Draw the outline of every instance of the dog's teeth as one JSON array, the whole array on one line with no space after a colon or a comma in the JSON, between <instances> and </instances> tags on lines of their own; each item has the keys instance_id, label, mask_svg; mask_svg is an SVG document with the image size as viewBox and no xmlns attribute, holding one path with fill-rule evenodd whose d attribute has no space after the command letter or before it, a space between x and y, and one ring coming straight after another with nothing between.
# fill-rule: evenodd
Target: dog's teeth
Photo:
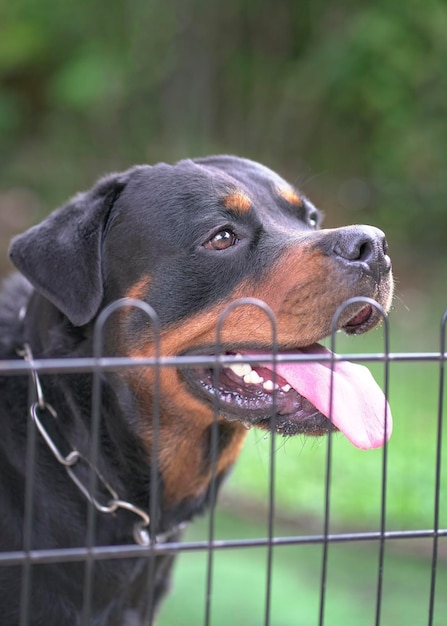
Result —
<instances>
[{"instance_id":1,"label":"dog's teeth","mask_svg":"<svg viewBox=\"0 0 447 626\"><path fill-rule=\"evenodd\" d=\"M245 384L262 385L265 391L275 391L280 390L285 393L289 392L292 387L288 384L281 386L271 380L265 380L247 363L234 363L224 366L229 369L237 376L243 379ZM239 353L235 355L235 359L244 359L243 355Z\"/></svg>"},{"instance_id":2,"label":"dog's teeth","mask_svg":"<svg viewBox=\"0 0 447 626\"><path fill-rule=\"evenodd\" d=\"M243 379L246 384L260 384L264 382L263 378L259 376L257 372L253 370L250 364L244 363L239 364L238 363L225 366L229 369L237 376ZM242 358L242 355L236 355L237 357Z\"/></svg>"},{"instance_id":3,"label":"dog's teeth","mask_svg":"<svg viewBox=\"0 0 447 626\"><path fill-rule=\"evenodd\" d=\"M232 364L227 366L233 373L242 378L244 378L244 376L249 375L252 371L252 367L248 364Z\"/></svg>"},{"instance_id":4,"label":"dog's teeth","mask_svg":"<svg viewBox=\"0 0 447 626\"><path fill-rule=\"evenodd\" d=\"M243 376L243 379L246 384L260 384L264 382L264 379L258 375L258 373L250 368L251 370L250 372Z\"/></svg>"},{"instance_id":5,"label":"dog's teeth","mask_svg":"<svg viewBox=\"0 0 447 626\"><path fill-rule=\"evenodd\" d=\"M271 380L268 380L264 382L263 385L264 390L269 391L277 390L279 389L279 385L275 383Z\"/></svg>"}]
</instances>

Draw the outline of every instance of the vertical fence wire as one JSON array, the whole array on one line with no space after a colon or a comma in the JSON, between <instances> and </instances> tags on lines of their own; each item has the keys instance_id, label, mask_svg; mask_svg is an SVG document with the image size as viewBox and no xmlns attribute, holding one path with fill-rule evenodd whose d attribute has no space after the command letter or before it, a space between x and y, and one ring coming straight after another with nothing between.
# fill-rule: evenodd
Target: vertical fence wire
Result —
<instances>
[{"instance_id":1,"label":"vertical fence wire","mask_svg":"<svg viewBox=\"0 0 447 626\"><path fill-rule=\"evenodd\" d=\"M443 420L444 386L445 374L445 339L447 319L447 311L445 311L442 319L440 331L440 345L438 403L437 429L436 448L435 471L435 485L434 502L433 539L430 590L429 598L428 621L428 626L433 626L434 620L436 589L436 583L438 559L439 527L441 480Z\"/></svg>"},{"instance_id":2,"label":"vertical fence wire","mask_svg":"<svg viewBox=\"0 0 447 626\"><path fill-rule=\"evenodd\" d=\"M19 626L26 626L29 622L29 612L31 595L32 573L32 566L29 556L32 546L32 537L35 483L34 478L35 474L37 450L37 436L35 423L32 419L28 419L26 430L27 432L25 498L24 507L25 515L23 529L23 545L24 557L21 569L22 571ZM28 395L28 406L31 407L36 400L36 391L33 382L33 376L31 372L29 376Z\"/></svg>"},{"instance_id":3,"label":"vertical fence wire","mask_svg":"<svg viewBox=\"0 0 447 626\"><path fill-rule=\"evenodd\" d=\"M323 626L325 617L326 594L328 567L329 541L330 519L330 507L332 456L332 443L333 439L332 434L333 433L332 422L329 422L328 426L326 456L325 474L324 497L323 537L322 544L322 558L320 588L320 596L318 625ZM331 365L332 373L330 387L330 395L329 404L331 413L333 401L333 375L334 361L332 360Z\"/></svg>"},{"instance_id":4,"label":"vertical fence wire","mask_svg":"<svg viewBox=\"0 0 447 626\"><path fill-rule=\"evenodd\" d=\"M388 406L389 390L389 330L388 319L382 309L381 311L384 328L384 392L385 396L384 417L384 439L382 451L381 497L380 520L380 534L377 583L376 606L375 625L380 626L382 610L384 565L385 553L386 512L388 473L388 446L387 435L389 424Z\"/></svg>"},{"instance_id":5,"label":"vertical fence wire","mask_svg":"<svg viewBox=\"0 0 447 626\"><path fill-rule=\"evenodd\" d=\"M208 537L206 573L205 603L204 622L204 626L210 626L211 622L212 599L214 564L214 550L213 548L215 536L215 506L217 487L216 483L217 471L218 424L217 418L218 412L218 398L214 395L213 404L212 421L210 435L210 446L211 478L209 490ZM213 370L213 375L215 388L218 388L218 383L222 366L219 360L221 353L221 347L218 339L217 343L215 359Z\"/></svg>"},{"instance_id":6,"label":"vertical fence wire","mask_svg":"<svg viewBox=\"0 0 447 626\"><path fill-rule=\"evenodd\" d=\"M99 317L95 326L93 352L96 363L93 373L91 409L91 420L89 453L91 462L88 479L90 493L95 495L97 484L97 478L93 468L97 466L101 412L101 371L97 361L102 354L102 344L103 330L108 314L107 308ZM83 602L81 620L81 626L89 626L91 619L94 572L95 563L92 557L92 549L95 544L96 524L96 510L92 502L87 502L87 521L86 544L88 551L84 565Z\"/></svg>"},{"instance_id":7,"label":"vertical fence wire","mask_svg":"<svg viewBox=\"0 0 447 626\"><path fill-rule=\"evenodd\" d=\"M275 422L277 399L277 393L272 393L272 414L270 418L270 454L268 496L268 514L267 537L267 552L266 575L264 625L270 626L271 620L272 588L273 566L273 544L274 530L275 508L275 470L276 466L275 429ZM274 390L277 380L277 362L278 346L276 320L272 311L264 305L263 310L267 313L271 325L272 335L272 381Z\"/></svg>"},{"instance_id":8,"label":"vertical fence wire","mask_svg":"<svg viewBox=\"0 0 447 626\"><path fill-rule=\"evenodd\" d=\"M154 355L155 359L152 406L152 425L153 429L152 442L150 476L150 494L148 495L149 501L146 506L149 511L150 519L152 523L149 528L152 546L156 541L156 528L157 518L159 514L158 508L159 488L159 465L161 416L161 385L160 349L161 333L159 319L152 307L146 305L142 309L150 319L154 331L155 341ZM156 575L156 556L154 551L149 556L149 564L147 576L146 590L147 596L147 605L142 626L150 626L154 612L155 602L154 594ZM139 306L140 301L135 301L134 304Z\"/></svg>"}]
</instances>

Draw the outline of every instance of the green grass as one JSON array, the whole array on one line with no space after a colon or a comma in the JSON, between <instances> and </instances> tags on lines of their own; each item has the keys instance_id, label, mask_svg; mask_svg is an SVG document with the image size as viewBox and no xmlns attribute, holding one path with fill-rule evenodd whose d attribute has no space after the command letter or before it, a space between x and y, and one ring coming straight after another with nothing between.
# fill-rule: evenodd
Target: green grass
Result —
<instances>
[{"instance_id":1,"label":"green grass","mask_svg":"<svg viewBox=\"0 0 447 626\"><path fill-rule=\"evenodd\" d=\"M330 545L325 603L325 626L369 626L375 623L378 576L378 545L369 543ZM265 548L220 550L214 554L210 626L260 626L265 623L265 607L267 554ZM307 546L283 547L274 549L270 623L274 626L317 626L320 606L322 546ZM384 567L383 596L380 626L425 625L428 621L431 559L398 551L394 546L387 549ZM174 590L164 603L157 626L199 626L204 623L207 564L206 552L194 553L183 553L179 558L174 577ZM265 526L220 514L217 525L219 537L265 536ZM444 562L438 569L437 591L433 626L445 626L447 611L447 569ZM192 526L186 540L206 538L207 526L205 520Z\"/></svg>"}]
</instances>

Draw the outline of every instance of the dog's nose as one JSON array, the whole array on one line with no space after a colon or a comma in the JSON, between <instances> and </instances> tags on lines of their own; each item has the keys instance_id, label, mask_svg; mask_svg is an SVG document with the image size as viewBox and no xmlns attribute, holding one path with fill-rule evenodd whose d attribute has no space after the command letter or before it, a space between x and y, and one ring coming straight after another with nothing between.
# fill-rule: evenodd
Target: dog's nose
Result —
<instances>
[{"instance_id":1,"label":"dog's nose","mask_svg":"<svg viewBox=\"0 0 447 626\"><path fill-rule=\"evenodd\" d=\"M332 253L337 257L350 266L357 266L377 278L389 272L391 268L391 263L388 253L388 246L385 235L381 230L374 227L361 225L363 226L352 226L336 229L337 235L333 239Z\"/></svg>"}]
</instances>

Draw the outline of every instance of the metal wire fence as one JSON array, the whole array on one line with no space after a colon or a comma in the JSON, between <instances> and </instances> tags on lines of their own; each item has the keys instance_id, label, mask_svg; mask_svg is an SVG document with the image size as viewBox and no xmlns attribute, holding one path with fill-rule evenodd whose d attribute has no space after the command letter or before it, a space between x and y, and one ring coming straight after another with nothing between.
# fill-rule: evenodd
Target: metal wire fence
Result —
<instances>
[{"instance_id":1,"label":"metal wire fence","mask_svg":"<svg viewBox=\"0 0 447 626\"><path fill-rule=\"evenodd\" d=\"M28 609L33 582L32 569L35 564L84 563L83 599L79 624L91 625L92 581L95 564L102 561L143 558L153 562L159 554L206 553L207 567L203 625L212 625L212 603L217 591L213 585L214 562L217 552L265 548L267 552L265 564L265 588L259 598L264 602L263 623L267 626L275 624L271 607L274 549L286 546L321 545L321 575L319 591L319 608L314 623L324 626L328 617L326 605L329 549L336 544L374 542L378 545L379 555L376 574L375 613L368 623L381 626L385 563L385 549L389 540L411 540L423 539L432 541L430 591L427 599L426 624L432 626L443 623L435 616L440 540L447 537L447 528L440 527L441 470L443 458L443 426L446 313L442 319L439 351L423 353L391 353L389 348L387 320L384 325L384 349L383 353L315 355L282 353L278 350L274 317L264 304L246 298L231 304L217 325L216 346L220 346L220 336L225 317L236 306L260 306L271 320L273 352L256 359L275 363L328 360L333 368L337 361L352 360L365 363L382 363L384 370L383 392L388 396L390 376L389 365L398 362L435 363L439 368L436 449L433 465L435 484L433 499L433 522L430 527L413 530L388 530L387 522L388 445L384 445L382 456L380 522L376 529L366 532L332 532L330 523L333 438L330 431L327 441L325 465L325 494L323 532L316 534L296 534L289 536L275 536L275 489L276 447L274 435L270 439L268 518L266 537L218 539L215 532L215 509L213 505L208 518L207 535L203 540L169 541L152 533L148 520L156 517L155 503L149 502L147 511L132 510L130 503L123 502L95 468L99 445L99 426L101 418L101 389L108 372L136 368L153 368L156 382L163 368L212 368L217 376L221 368L234 361L234 356L218 350L211 356L164 356L156 352L154 356L138 359L102 356L105 320L123 305L139 307L150 319L157 333L161 332L155 314L146 304L136 301L117 302L101 315L96 325L93 356L86 358L53 358L34 360L31 354L19 359L0 361L0 377L29 376L29 405L34 408L28 417L28 436L26 470L25 516L23 531L23 549L0 552L0 568L15 566L21 567L20 626L35 623ZM64 465L71 479L84 494L88 502L86 542L82 547L35 548L32 543L33 515L35 494L36 448L38 438L43 438L58 462ZM80 461L86 464L88 479L86 484L77 474L75 468L79 461L74 450L62 450L48 433L40 412L47 409L40 381L48 374L86 373L92 373L91 458ZM134 544L104 546L96 543L97 518L114 511L119 507L129 508L139 522L136 526L136 539ZM155 396L152 405L153 433L153 458L157 458L160 391L155 384ZM157 466L153 464L151 494L157 490ZM214 503L217 489L214 470L210 501ZM217 454L216 434L211 443L212 455L215 461ZM106 500L90 496L97 491L99 483ZM149 615L142 623L150 623ZM330 343L335 344L335 332ZM335 316L333 328L338 324ZM301 623L297 614L296 623Z\"/></svg>"}]
</instances>

